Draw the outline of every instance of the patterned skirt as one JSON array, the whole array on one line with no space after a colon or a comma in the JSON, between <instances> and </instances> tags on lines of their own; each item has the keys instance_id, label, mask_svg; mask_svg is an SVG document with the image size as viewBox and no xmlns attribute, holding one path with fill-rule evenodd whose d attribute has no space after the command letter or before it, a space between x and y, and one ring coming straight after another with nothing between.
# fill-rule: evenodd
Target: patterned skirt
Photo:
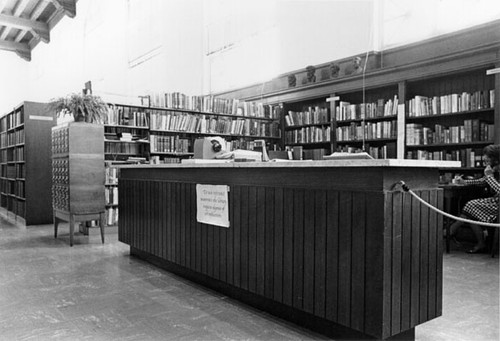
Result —
<instances>
[{"instance_id":1,"label":"patterned skirt","mask_svg":"<svg viewBox=\"0 0 500 341\"><path fill-rule=\"evenodd\" d=\"M497 220L499 213L499 196L491 197L471 200L466 203L463 209L463 213L472 219L477 220L483 222L494 222Z\"/></svg>"}]
</instances>

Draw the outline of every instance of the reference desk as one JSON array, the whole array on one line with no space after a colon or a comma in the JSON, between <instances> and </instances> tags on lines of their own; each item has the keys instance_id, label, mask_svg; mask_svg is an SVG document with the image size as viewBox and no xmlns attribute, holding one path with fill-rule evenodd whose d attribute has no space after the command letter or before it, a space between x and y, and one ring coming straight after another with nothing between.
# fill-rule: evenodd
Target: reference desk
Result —
<instances>
[{"instance_id":1,"label":"reference desk","mask_svg":"<svg viewBox=\"0 0 500 341\"><path fill-rule=\"evenodd\" d=\"M247 303L330 336L360 339L414 339L414 327L442 314L442 217L420 203L408 193L402 191L398 183L402 179L417 195L442 210L444 193L438 187L438 168L459 167L458 162L403 160L364 160L207 163L122 166L119 181L119 240L130 245L131 254ZM224 185L227 190L229 228L196 221L200 200L199 185Z\"/></svg>"}]
</instances>

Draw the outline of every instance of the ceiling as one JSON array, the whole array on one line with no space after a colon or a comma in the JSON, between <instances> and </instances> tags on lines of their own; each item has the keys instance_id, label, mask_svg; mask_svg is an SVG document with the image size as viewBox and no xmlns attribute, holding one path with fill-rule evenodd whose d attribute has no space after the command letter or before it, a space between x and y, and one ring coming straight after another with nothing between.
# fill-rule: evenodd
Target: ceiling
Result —
<instances>
[{"instance_id":1,"label":"ceiling","mask_svg":"<svg viewBox=\"0 0 500 341\"><path fill-rule=\"evenodd\" d=\"M50 39L50 31L64 16L75 17L76 13L76 0L0 0L0 50L12 51L25 60L31 61L31 52L39 42L49 43Z\"/></svg>"}]
</instances>

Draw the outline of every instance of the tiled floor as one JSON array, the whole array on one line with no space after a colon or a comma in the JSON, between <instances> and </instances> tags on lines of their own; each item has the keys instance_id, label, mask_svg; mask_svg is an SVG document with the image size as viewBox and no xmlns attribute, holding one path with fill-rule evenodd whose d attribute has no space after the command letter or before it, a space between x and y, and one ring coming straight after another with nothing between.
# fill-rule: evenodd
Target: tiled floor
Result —
<instances>
[{"instance_id":1,"label":"tiled floor","mask_svg":"<svg viewBox=\"0 0 500 341\"><path fill-rule=\"evenodd\" d=\"M106 244L101 244L98 231L92 230L90 236L76 235L74 247L69 247L67 224L61 224L59 240L54 239L52 225L26 227L6 221L0 213L0 340L251 340L328 340L324 336L313 333L249 307L129 256L128 246L117 241L116 231L108 231ZM444 256L444 291L443 316L417 327L416 340L499 340L499 262L485 254L471 255L456 251Z\"/></svg>"}]
</instances>

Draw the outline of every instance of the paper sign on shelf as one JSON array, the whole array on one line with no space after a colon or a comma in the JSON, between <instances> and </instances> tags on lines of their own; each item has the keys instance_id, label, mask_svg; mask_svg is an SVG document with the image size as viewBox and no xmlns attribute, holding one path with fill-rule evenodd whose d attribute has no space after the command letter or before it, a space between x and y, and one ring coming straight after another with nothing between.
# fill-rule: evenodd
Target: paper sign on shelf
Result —
<instances>
[{"instance_id":1,"label":"paper sign on shelf","mask_svg":"<svg viewBox=\"0 0 500 341\"><path fill-rule=\"evenodd\" d=\"M225 227L229 227L229 205L228 196L229 186L225 185L207 185L197 184L196 187L197 213L197 222Z\"/></svg>"}]
</instances>

